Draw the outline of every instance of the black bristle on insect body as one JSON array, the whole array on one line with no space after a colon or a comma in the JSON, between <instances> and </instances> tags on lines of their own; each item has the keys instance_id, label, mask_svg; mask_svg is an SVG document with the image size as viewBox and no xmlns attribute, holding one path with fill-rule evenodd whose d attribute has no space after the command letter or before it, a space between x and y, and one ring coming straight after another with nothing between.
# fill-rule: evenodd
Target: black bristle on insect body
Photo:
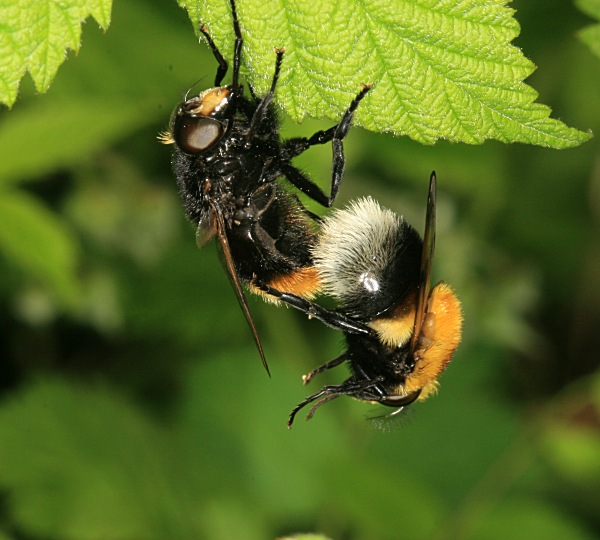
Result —
<instances>
[{"instance_id":1,"label":"black bristle on insect body","mask_svg":"<svg viewBox=\"0 0 600 540\"><path fill-rule=\"evenodd\" d=\"M235 40L231 85L220 85L228 70L228 63L219 51L204 25L200 28L218 63L214 87L190 98L186 96L173 112L169 131L159 137L163 143L173 145L172 164L187 217L197 228L197 244L201 247L216 236L226 269L259 351L264 367L268 369L261 343L241 284L275 302L275 298L264 293L265 286L287 291L300 297L311 298L319 291L320 285L312 260L311 249L316 240L314 215L307 211L289 187L294 187L322 205L329 207L336 198L344 172L345 160L342 142L349 130L355 110L371 87L365 84L336 125L307 138L280 139L279 120L273 101L284 56L284 49L275 49L275 67L269 92L261 98L246 95L239 79L243 40L234 0L230 0ZM292 160L311 146L329 143L334 147L330 196L326 195L310 178L292 164Z\"/></svg>"}]
</instances>

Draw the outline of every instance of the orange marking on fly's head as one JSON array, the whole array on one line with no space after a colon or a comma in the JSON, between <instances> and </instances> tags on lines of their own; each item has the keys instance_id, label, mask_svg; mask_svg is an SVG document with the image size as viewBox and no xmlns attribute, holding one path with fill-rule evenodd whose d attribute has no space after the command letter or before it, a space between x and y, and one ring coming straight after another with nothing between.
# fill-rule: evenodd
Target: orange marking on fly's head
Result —
<instances>
[{"instance_id":1,"label":"orange marking on fly's head","mask_svg":"<svg viewBox=\"0 0 600 540\"><path fill-rule=\"evenodd\" d=\"M415 369L407 378L403 387L403 392L408 393L421 389L421 394L418 398L420 402L437 391L437 379L447 366L460 342L461 338L463 317L460 303L450 286L441 282L431 291L428 301L427 312L415 354Z\"/></svg>"},{"instance_id":2,"label":"orange marking on fly's head","mask_svg":"<svg viewBox=\"0 0 600 540\"><path fill-rule=\"evenodd\" d=\"M228 104L231 93L231 89L228 87L218 87L206 90L196 97L188 101L197 103L195 107L186 107L186 112L193 115L208 117L213 115L223 110Z\"/></svg>"}]
</instances>

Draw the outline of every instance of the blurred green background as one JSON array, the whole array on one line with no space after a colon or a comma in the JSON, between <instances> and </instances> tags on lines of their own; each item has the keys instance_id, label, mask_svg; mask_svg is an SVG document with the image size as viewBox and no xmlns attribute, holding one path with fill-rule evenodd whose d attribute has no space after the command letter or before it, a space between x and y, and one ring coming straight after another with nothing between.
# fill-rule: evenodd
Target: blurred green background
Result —
<instances>
[{"instance_id":1,"label":"blurred green background","mask_svg":"<svg viewBox=\"0 0 600 540\"><path fill-rule=\"evenodd\" d=\"M300 375L340 353L342 336L292 311L250 300L274 377L268 380L213 246L197 251L192 227L184 220L169 163L169 150L155 140L184 91L202 75L201 86L211 86L216 65L209 51L195 39L185 13L172 2L156 6L134 0L116 3L111 28L104 35L92 21L85 26L81 51L64 65L47 95L35 95L27 78L13 111L0 110L0 273L0 539L265 539L300 531L318 531L336 539L593 539L600 535L600 345L600 163L597 137L579 148L561 151L489 142L479 147L441 143L431 148L354 128L346 142L348 169L338 203L369 193L422 229L429 172L438 171L438 231L434 278L452 282L465 308L464 340L442 381L440 395L414 408L396 425L379 427L364 419L378 411L371 406L344 398L327 405L307 424L300 417L291 432L284 425L292 407L321 384L342 381L343 367L321 376L312 389L302 387ZM600 63L574 35L589 22L569 1L515 1L522 34L516 43L539 67L529 82L559 118L571 126L600 133ZM313 149L298 162L326 186L331 164L330 148ZM311 121L299 126L285 123L283 135L309 134L332 123Z\"/></svg>"}]
</instances>

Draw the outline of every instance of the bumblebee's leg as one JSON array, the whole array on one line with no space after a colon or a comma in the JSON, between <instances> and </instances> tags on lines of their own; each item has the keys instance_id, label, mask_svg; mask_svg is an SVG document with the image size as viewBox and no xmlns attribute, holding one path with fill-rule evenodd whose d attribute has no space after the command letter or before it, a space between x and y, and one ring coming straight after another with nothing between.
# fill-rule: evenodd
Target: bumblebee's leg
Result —
<instances>
[{"instance_id":1,"label":"bumblebee's leg","mask_svg":"<svg viewBox=\"0 0 600 540\"><path fill-rule=\"evenodd\" d=\"M314 415L317 409L318 408L327 402L339 397L339 394L329 394L321 399L314 405L310 408L309 412L306 417L307 421L311 419Z\"/></svg>"},{"instance_id":2,"label":"bumblebee's leg","mask_svg":"<svg viewBox=\"0 0 600 540\"><path fill-rule=\"evenodd\" d=\"M333 152L332 175L330 195L326 196L323 191L302 174L295 174L290 170L291 177L287 171L283 171L290 181L299 189L321 204L328 207L332 205L338 193L345 167L345 159L342 141L347 135L351 125L354 114L360 102L371 88L371 85L363 85L361 90L351 103L338 124L327 130L320 131L308 138L294 138L284 142L284 153L289 160L305 151L311 146L332 141ZM292 165L288 166L298 172Z\"/></svg>"},{"instance_id":3,"label":"bumblebee's leg","mask_svg":"<svg viewBox=\"0 0 600 540\"><path fill-rule=\"evenodd\" d=\"M338 392L342 385L337 386L327 386L318 392L308 397L296 406L290 413L287 424L289 430L291 428L297 413L303 408L314 401L319 400L311 409L306 419L311 419L316 410L320 405L344 394Z\"/></svg>"},{"instance_id":4,"label":"bumblebee's leg","mask_svg":"<svg viewBox=\"0 0 600 540\"><path fill-rule=\"evenodd\" d=\"M235 0L230 0L234 31L236 38L234 49L233 81L232 86L234 91L237 91L238 85L242 45L243 41L240 28L235 4ZM228 62L221 54L209 33L207 27L202 24L199 29L206 39L208 44L212 51L215 58L219 65L215 78L215 86L219 87L228 69Z\"/></svg>"},{"instance_id":5,"label":"bumblebee's leg","mask_svg":"<svg viewBox=\"0 0 600 540\"><path fill-rule=\"evenodd\" d=\"M321 373L327 370L337 366L343 362L347 359L347 354L345 353L338 357L322 365L306 374L302 377L304 385L308 384L316 375Z\"/></svg>"},{"instance_id":6,"label":"bumblebee's leg","mask_svg":"<svg viewBox=\"0 0 600 540\"><path fill-rule=\"evenodd\" d=\"M274 95L280 73L283 56L285 49L276 49L276 60L275 69L269 92L262 98L252 117L250 126L246 136L247 141L250 141L254 135L258 126L260 126L266 115L269 107L274 98Z\"/></svg>"},{"instance_id":7,"label":"bumblebee's leg","mask_svg":"<svg viewBox=\"0 0 600 540\"><path fill-rule=\"evenodd\" d=\"M307 314L309 318L314 318L319 320L329 327L351 333L372 336L376 336L375 332L368 326L358 321L352 319L338 312L326 309L319 305L296 295L279 291L268 285L260 282L256 281L252 284L262 291L299 310Z\"/></svg>"},{"instance_id":8,"label":"bumblebee's leg","mask_svg":"<svg viewBox=\"0 0 600 540\"><path fill-rule=\"evenodd\" d=\"M363 393L366 389L374 385L374 380L364 380L356 381L351 378L339 385L332 385L323 387L320 391L308 397L295 407L290 414L288 421L288 427L290 429L298 412L307 405L315 401L318 401L311 408L305 420L310 420L318 408L325 403L334 399L340 396L346 395L365 400Z\"/></svg>"}]
</instances>

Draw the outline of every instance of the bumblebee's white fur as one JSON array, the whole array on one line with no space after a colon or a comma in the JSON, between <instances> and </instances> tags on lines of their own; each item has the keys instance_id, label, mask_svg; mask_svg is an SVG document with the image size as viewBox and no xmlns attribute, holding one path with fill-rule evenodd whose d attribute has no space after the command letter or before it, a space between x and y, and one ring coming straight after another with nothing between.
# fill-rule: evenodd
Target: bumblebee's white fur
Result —
<instances>
[{"instance_id":1,"label":"bumblebee's white fur","mask_svg":"<svg viewBox=\"0 0 600 540\"><path fill-rule=\"evenodd\" d=\"M372 286L377 288L383 272L393 261L399 248L399 233L404 219L388 209L382 209L374 199L368 197L354 201L345 209L333 211L323 222L319 240L312 251L316 267L322 281L324 291L344 304L353 299L361 298L365 290Z\"/></svg>"}]
</instances>

